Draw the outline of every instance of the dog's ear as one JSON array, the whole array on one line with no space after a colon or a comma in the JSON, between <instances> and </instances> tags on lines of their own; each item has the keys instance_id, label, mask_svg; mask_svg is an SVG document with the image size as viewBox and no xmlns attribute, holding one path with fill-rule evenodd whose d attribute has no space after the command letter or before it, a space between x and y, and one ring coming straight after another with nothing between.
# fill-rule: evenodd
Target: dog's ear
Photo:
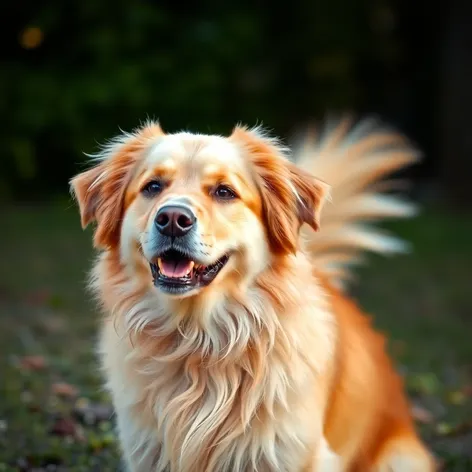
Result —
<instances>
[{"instance_id":1,"label":"dog's ear","mask_svg":"<svg viewBox=\"0 0 472 472\"><path fill-rule=\"evenodd\" d=\"M290 162L286 164L290 172L290 180L295 189L296 203L300 225L305 223L312 227L317 232L320 227L320 217L322 208L329 194L330 186L324 182Z\"/></svg>"},{"instance_id":2,"label":"dog's ear","mask_svg":"<svg viewBox=\"0 0 472 472\"><path fill-rule=\"evenodd\" d=\"M286 150L274 139L266 136L259 130L251 130L241 127L236 127L230 138L244 148L254 169L262 200L262 210L272 250L279 253L293 253L297 251L300 226L305 223L311 226L316 232L319 228L321 208L329 191L329 186L295 165L286 158Z\"/></svg>"},{"instance_id":3,"label":"dog's ear","mask_svg":"<svg viewBox=\"0 0 472 472\"><path fill-rule=\"evenodd\" d=\"M102 248L116 247L119 242L124 206L124 199L127 186L132 176L132 171L143 150L150 140L163 134L159 125L151 123L131 134L124 134L113 140L111 144L104 148L98 157L99 163L88 170L77 175L70 182L72 192L78 202L83 228L94 222L98 223L94 235L94 246Z\"/></svg>"}]
</instances>

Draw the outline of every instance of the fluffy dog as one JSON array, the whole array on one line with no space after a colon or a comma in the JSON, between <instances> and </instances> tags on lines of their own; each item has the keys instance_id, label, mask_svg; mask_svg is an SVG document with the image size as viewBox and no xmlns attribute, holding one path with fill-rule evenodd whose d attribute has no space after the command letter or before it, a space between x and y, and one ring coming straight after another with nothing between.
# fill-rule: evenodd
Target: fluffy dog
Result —
<instances>
[{"instance_id":1,"label":"fluffy dog","mask_svg":"<svg viewBox=\"0 0 472 472\"><path fill-rule=\"evenodd\" d=\"M390 253L401 248L401 242L358 223L386 217L403 217L413 214L412 205L385 194L379 184L383 177L417 160L416 153L401 136L365 121L353 127L345 120L317 139L307 138L290 159L288 150L261 130L237 126L229 137L188 133L165 134L157 123L148 122L132 133L121 135L103 149L93 167L72 179L72 188L78 202L83 226L95 221L94 245L100 250L90 283L105 311L100 340L101 359L117 416L117 425L124 456L130 472L198 472L253 471L266 472L351 471L432 472L433 459L416 434L401 381L384 350L384 338L373 330L367 318L344 291L350 265L364 249ZM332 201L321 210L331 190Z\"/></svg>"}]
</instances>

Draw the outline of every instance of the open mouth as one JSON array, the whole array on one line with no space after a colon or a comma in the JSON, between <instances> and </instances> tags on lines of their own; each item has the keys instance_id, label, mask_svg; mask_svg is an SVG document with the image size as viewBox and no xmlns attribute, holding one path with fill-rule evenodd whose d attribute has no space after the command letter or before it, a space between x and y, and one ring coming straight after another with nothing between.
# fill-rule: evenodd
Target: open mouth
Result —
<instances>
[{"instance_id":1,"label":"open mouth","mask_svg":"<svg viewBox=\"0 0 472 472\"><path fill-rule=\"evenodd\" d=\"M229 260L229 255L225 255L212 264L207 266L202 265L191 259L181 252L175 249L171 249L163 253L150 264L151 270L155 285L165 292L176 294L184 293L200 287L208 286L215 278Z\"/></svg>"}]
</instances>

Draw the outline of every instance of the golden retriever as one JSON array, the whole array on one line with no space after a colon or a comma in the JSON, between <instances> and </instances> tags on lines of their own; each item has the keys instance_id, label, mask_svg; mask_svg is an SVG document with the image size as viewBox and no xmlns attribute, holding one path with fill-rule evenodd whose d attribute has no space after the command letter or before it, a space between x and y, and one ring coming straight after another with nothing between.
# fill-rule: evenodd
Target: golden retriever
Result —
<instances>
[{"instance_id":1,"label":"golden retriever","mask_svg":"<svg viewBox=\"0 0 472 472\"><path fill-rule=\"evenodd\" d=\"M428 472L434 470L433 458L417 436L402 383L384 350L384 337L374 331L367 318L344 291L349 266L363 249L390 253L400 248L400 241L358 223L386 217L409 216L413 209L408 203L385 194L380 179L416 160L416 154L403 137L365 120L354 126L343 120L318 139L307 138L290 159L289 150L258 128L236 127L229 137L182 132L166 135L157 123L148 122L130 134L124 133L104 148L93 166L70 181L79 205L83 227L95 221L94 245L100 250L90 283L105 311L100 342L101 359L117 416L117 427L127 467L132 472L269 472L356 471ZM322 208L331 192L331 201Z\"/></svg>"}]
</instances>

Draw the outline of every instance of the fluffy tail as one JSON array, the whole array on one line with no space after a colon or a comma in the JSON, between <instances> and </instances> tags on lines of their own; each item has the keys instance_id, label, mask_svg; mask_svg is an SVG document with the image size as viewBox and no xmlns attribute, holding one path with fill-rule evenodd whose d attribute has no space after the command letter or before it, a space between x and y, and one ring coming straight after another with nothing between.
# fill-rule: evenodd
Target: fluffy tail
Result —
<instances>
[{"instance_id":1,"label":"fluffy tail","mask_svg":"<svg viewBox=\"0 0 472 472\"><path fill-rule=\"evenodd\" d=\"M309 133L295 149L294 158L299 166L331 185L331 201L326 204L322 213L320 231L316 233L308 228L303 228L302 235L307 249L313 258L313 262L320 272L327 276L331 283L342 289L352 277L351 266L362 261L361 255L365 250L385 254L403 252L409 247L406 243L388 234L371 224L377 221L388 218L410 217L416 214L416 207L406 200L386 193L400 188L401 181L395 179L385 180L390 174L418 161L420 156L402 135L380 126L377 120L367 119L353 126L351 119L345 119L332 126L327 126L327 130L318 137L314 131Z\"/></svg>"}]
</instances>

